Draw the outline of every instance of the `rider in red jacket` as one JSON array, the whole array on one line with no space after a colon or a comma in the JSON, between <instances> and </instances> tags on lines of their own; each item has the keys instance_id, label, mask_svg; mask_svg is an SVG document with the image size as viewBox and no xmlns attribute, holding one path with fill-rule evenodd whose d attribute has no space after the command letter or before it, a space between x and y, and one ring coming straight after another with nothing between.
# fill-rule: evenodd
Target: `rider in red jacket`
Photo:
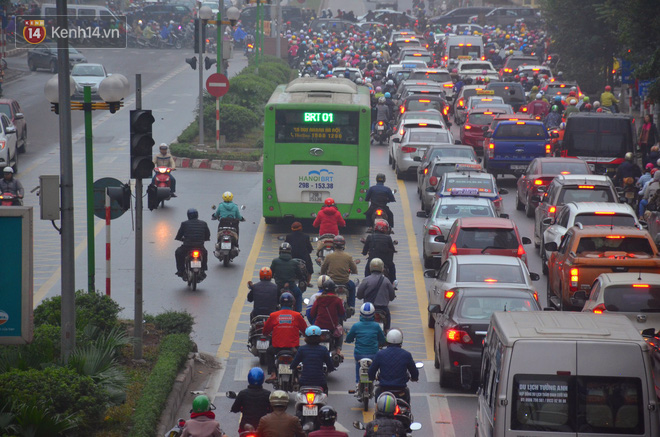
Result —
<instances>
[{"instance_id":1,"label":"rider in red jacket","mask_svg":"<svg viewBox=\"0 0 660 437\"><path fill-rule=\"evenodd\" d=\"M332 198L328 198L324 201L325 205L319 212L312 226L319 228L319 235L330 234L335 235L339 235L339 227L345 227L346 223L340 212L338 210Z\"/></svg>"}]
</instances>

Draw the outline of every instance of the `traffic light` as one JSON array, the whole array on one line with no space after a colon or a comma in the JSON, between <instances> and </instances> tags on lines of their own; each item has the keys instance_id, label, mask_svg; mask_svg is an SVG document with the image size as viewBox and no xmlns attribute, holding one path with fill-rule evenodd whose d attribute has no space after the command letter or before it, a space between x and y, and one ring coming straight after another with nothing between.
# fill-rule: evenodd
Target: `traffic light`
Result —
<instances>
[{"instance_id":1,"label":"traffic light","mask_svg":"<svg viewBox=\"0 0 660 437\"><path fill-rule=\"evenodd\" d=\"M147 205L149 210L157 209L159 204L164 200L168 200L171 196L171 189L168 187L157 187L153 184L150 184L147 188Z\"/></svg>"},{"instance_id":2,"label":"traffic light","mask_svg":"<svg viewBox=\"0 0 660 437\"><path fill-rule=\"evenodd\" d=\"M192 57L190 58L186 58L185 61L190 65L193 70L196 70L197 66L197 59L196 57Z\"/></svg>"},{"instance_id":3,"label":"traffic light","mask_svg":"<svg viewBox=\"0 0 660 437\"><path fill-rule=\"evenodd\" d=\"M154 167L152 153L152 148L155 142L152 136L152 125L155 121L151 110L130 110L130 156L131 160L130 177L133 179L143 179L152 177L152 172Z\"/></svg>"},{"instance_id":4,"label":"traffic light","mask_svg":"<svg viewBox=\"0 0 660 437\"><path fill-rule=\"evenodd\" d=\"M120 209L126 211L130 208L131 194L131 190L129 184L124 184L119 187L107 187L107 193L111 200L115 201Z\"/></svg>"},{"instance_id":5,"label":"traffic light","mask_svg":"<svg viewBox=\"0 0 660 437\"><path fill-rule=\"evenodd\" d=\"M195 19L194 22L194 53L199 53L199 19ZM204 53L206 45L206 25L202 25L202 53Z\"/></svg>"},{"instance_id":6,"label":"traffic light","mask_svg":"<svg viewBox=\"0 0 660 437\"><path fill-rule=\"evenodd\" d=\"M212 59L208 57L205 57L204 63L206 71L207 69L208 71L211 67L212 66L217 63L216 59Z\"/></svg>"}]
</instances>

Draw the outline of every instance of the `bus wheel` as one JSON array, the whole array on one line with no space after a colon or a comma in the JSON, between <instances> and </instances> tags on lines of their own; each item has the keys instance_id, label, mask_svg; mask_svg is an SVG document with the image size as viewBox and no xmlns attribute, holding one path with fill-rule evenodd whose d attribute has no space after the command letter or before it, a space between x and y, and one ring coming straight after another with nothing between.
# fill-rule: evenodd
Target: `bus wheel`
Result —
<instances>
[{"instance_id":1,"label":"bus wheel","mask_svg":"<svg viewBox=\"0 0 660 437\"><path fill-rule=\"evenodd\" d=\"M271 225L276 224L276 218L272 217L265 217L265 223Z\"/></svg>"}]
</instances>

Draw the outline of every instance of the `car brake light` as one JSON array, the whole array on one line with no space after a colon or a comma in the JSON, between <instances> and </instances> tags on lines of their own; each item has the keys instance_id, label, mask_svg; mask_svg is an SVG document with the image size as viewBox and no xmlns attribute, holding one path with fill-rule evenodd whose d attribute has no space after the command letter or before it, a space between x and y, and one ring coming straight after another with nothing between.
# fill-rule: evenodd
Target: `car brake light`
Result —
<instances>
[{"instance_id":1,"label":"car brake light","mask_svg":"<svg viewBox=\"0 0 660 437\"><path fill-rule=\"evenodd\" d=\"M405 132L403 128L399 131L400 136L403 136Z\"/></svg>"},{"instance_id":2,"label":"car brake light","mask_svg":"<svg viewBox=\"0 0 660 437\"><path fill-rule=\"evenodd\" d=\"M535 185L543 185L543 180L541 179L536 179L534 182Z\"/></svg>"},{"instance_id":3,"label":"car brake light","mask_svg":"<svg viewBox=\"0 0 660 437\"><path fill-rule=\"evenodd\" d=\"M423 99L418 101L421 103L430 103L430 100L426 99Z\"/></svg>"},{"instance_id":4,"label":"car brake light","mask_svg":"<svg viewBox=\"0 0 660 437\"><path fill-rule=\"evenodd\" d=\"M538 294L535 290L533 293L533 295L535 300L538 301Z\"/></svg>"},{"instance_id":5,"label":"car brake light","mask_svg":"<svg viewBox=\"0 0 660 437\"><path fill-rule=\"evenodd\" d=\"M603 314L603 313L606 309L605 305L602 303L593 308L593 313L596 314Z\"/></svg>"},{"instance_id":6,"label":"car brake light","mask_svg":"<svg viewBox=\"0 0 660 437\"><path fill-rule=\"evenodd\" d=\"M493 283L495 283L499 281L496 279L491 278L488 278L484 279L484 282Z\"/></svg>"},{"instance_id":7,"label":"car brake light","mask_svg":"<svg viewBox=\"0 0 660 437\"><path fill-rule=\"evenodd\" d=\"M597 215L615 215L615 212L609 211L599 211L594 213Z\"/></svg>"},{"instance_id":8,"label":"car brake light","mask_svg":"<svg viewBox=\"0 0 660 437\"><path fill-rule=\"evenodd\" d=\"M453 88L454 84L453 86L453 83L447 83L443 84L443 87L446 88Z\"/></svg>"},{"instance_id":9,"label":"car brake light","mask_svg":"<svg viewBox=\"0 0 660 437\"><path fill-rule=\"evenodd\" d=\"M471 338L467 332L461 330L455 329L449 329L446 334L448 341L453 342L461 342L465 344L472 344L473 342Z\"/></svg>"},{"instance_id":10,"label":"car brake light","mask_svg":"<svg viewBox=\"0 0 660 437\"><path fill-rule=\"evenodd\" d=\"M419 128L420 127L424 127L429 125L426 123L418 123Z\"/></svg>"},{"instance_id":11,"label":"car brake light","mask_svg":"<svg viewBox=\"0 0 660 437\"><path fill-rule=\"evenodd\" d=\"M312 392L308 392L307 394L306 392L306 397L307 403L311 405L314 404L316 394Z\"/></svg>"},{"instance_id":12,"label":"car brake light","mask_svg":"<svg viewBox=\"0 0 660 437\"><path fill-rule=\"evenodd\" d=\"M450 250L449 249L450 254L456 255L457 253L457 247L455 243L451 245Z\"/></svg>"},{"instance_id":13,"label":"car brake light","mask_svg":"<svg viewBox=\"0 0 660 437\"><path fill-rule=\"evenodd\" d=\"M570 270L570 291L577 291L579 279L579 269L577 268L573 268L571 269Z\"/></svg>"},{"instance_id":14,"label":"car brake light","mask_svg":"<svg viewBox=\"0 0 660 437\"><path fill-rule=\"evenodd\" d=\"M416 151L418 149L414 147L405 146L401 148L401 152L404 153L412 153Z\"/></svg>"},{"instance_id":15,"label":"car brake light","mask_svg":"<svg viewBox=\"0 0 660 437\"><path fill-rule=\"evenodd\" d=\"M464 126L465 130L469 130L472 129L472 126L468 125L466 125Z\"/></svg>"},{"instance_id":16,"label":"car brake light","mask_svg":"<svg viewBox=\"0 0 660 437\"><path fill-rule=\"evenodd\" d=\"M555 206L551 206L548 211L550 213L554 214L556 212L556 208Z\"/></svg>"},{"instance_id":17,"label":"car brake light","mask_svg":"<svg viewBox=\"0 0 660 437\"><path fill-rule=\"evenodd\" d=\"M632 284L633 288L650 288L650 285L648 284Z\"/></svg>"},{"instance_id":18,"label":"car brake light","mask_svg":"<svg viewBox=\"0 0 660 437\"><path fill-rule=\"evenodd\" d=\"M405 107L404 106L400 106L400 112L402 115L405 111Z\"/></svg>"},{"instance_id":19,"label":"car brake light","mask_svg":"<svg viewBox=\"0 0 660 437\"><path fill-rule=\"evenodd\" d=\"M494 113L489 111L487 112L482 113L485 115L491 115Z\"/></svg>"},{"instance_id":20,"label":"car brake light","mask_svg":"<svg viewBox=\"0 0 660 437\"><path fill-rule=\"evenodd\" d=\"M449 108L450 107L446 106L443 109L443 114L446 115L448 114Z\"/></svg>"},{"instance_id":21,"label":"car brake light","mask_svg":"<svg viewBox=\"0 0 660 437\"><path fill-rule=\"evenodd\" d=\"M199 258L200 254L200 252L198 251L193 251L192 254L193 258Z\"/></svg>"},{"instance_id":22,"label":"car brake light","mask_svg":"<svg viewBox=\"0 0 660 437\"><path fill-rule=\"evenodd\" d=\"M464 105L464 101L461 97L461 99L459 99L458 104L458 106L463 107Z\"/></svg>"},{"instance_id":23,"label":"car brake light","mask_svg":"<svg viewBox=\"0 0 660 437\"><path fill-rule=\"evenodd\" d=\"M581 189L594 189L594 186L590 185L579 185L578 188Z\"/></svg>"},{"instance_id":24,"label":"car brake light","mask_svg":"<svg viewBox=\"0 0 660 437\"><path fill-rule=\"evenodd\" d=\"M428 168L425 168L423 173L424 173L425 176L428 172Z\"/></svg>"},{"instance_id":25,"label":"car brake light","mask_svg":"<svg viewBox=\"0 0 660 437\"><path fill-rule=\"evenodd\" d=\"M453 297L455 294L456 293L452 290L446 290L444 295L445 299L449 299Z\"/></svg>"},{"instance_id":26,"label":"car brake light","mask_svg":"<svg viewBox=\"0 0 660 437\"><path fill-rule=\"evenodd\" d=\"M428 230L428 234L430 235L437 236L442 235L442 233L440 229L437 226L431 225Z\"/></svg>"},{"instance_id":27,"label":"car brake light","mask_svg":"<svg viewBox=\"0 0 660 437\"><path fill-rule=\"evenodd\" d=\"M527 107L523 107L521 108L520 108L522 112L527 112L528 110L528 108Z\"/></svg>"},{"instance_id":28,"label":"car brake light","mask_svg":"<svg viewBox=\"0 0 660 437\"><path fill-rule=\"evenodd\" d=\"M606 236L606 238L611 239L621 239L625 238L624 236L616 235L610 235Z\"/></svg>"},{"instance_id":29,"label":"car brake light","mask_svg":"<svg viewBox=\"0 0 660 437\"><path fill-rule=\"evenodd\" d=\"M435 176L431 176L429 180L429 184L432 186L436 186L438 182L438 178Z\"/></svg>"},{"instance_id":30,"label":"car brake light","mask_svg":"<svg viewBox=\"0 0 660 437\"><path fill-rule=\"evenodd\" d=\"M490 143L489 145L489 149L492 149L490 150L494 149L495 145L494 143Z\"/></svg>"},{"instance_id":31,"label":"car brake light","mask_svg":"<svg viewBox=\"0 0 660 437\"><path fill-rule=\"evenodd\" d=\"M517 252L517 257L521 257L526 254L526 253L523 246L521 245L519 245Z\"/></svg>"}]
</instances>

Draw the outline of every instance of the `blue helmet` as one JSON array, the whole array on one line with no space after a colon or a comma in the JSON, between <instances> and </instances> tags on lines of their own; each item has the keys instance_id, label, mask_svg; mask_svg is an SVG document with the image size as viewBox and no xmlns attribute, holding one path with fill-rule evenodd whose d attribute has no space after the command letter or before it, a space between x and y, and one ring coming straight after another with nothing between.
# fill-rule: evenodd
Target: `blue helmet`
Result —
<instances>
[{"instance_id":1,"label":"blue helmet","mask_svg":"<svg viewBox=\"0 0 660 437\"><path fill-rule=\"evenodd\" d=\"M294 296L290 293L288 292L284 292L280 297L279 301L281 306L292 307L295 301L295 300Z\"/></svg>"},{"instance_id":2,"label":"blue helmet","mask_svg":"<svg viewBox=\"0 0 660 437\"><path fill-rule=\"evenodd\" d=\"M387 99L391 98L391 94L390 92L386 92L385 94L384 92L384 97Z\"/></svg>"},{"instance_id":3,"label":"blue helmet","mask_svg":"<svg viewBox=\"0 0 660 437\"><path fill-rule=\"evenodd\" d=\"M251 385L262 385L264 381L264 373L262 369L258 367L255 367L251 368L248 374L248 383Z\"/></svg>"},{"instance_id":4,"label":"blue helmet","mask_svg":"<svg viewBox=\"0 0 660 437\"><path fill-rule=\"evenodd\" d=\"M305 331L305 335L306 337L315 336L320 336L321 334L321 330L318 326L314 325L310 325L312 326L307 327Z\"/></svg>"},{"instance_id":5,"label":"blue helmet","mask_svg":"<svg viewBox=\"0 0 660 437\"><path fill-rule=\"evenodd\" d=\"M188 208L187 215L188 219L197 219L198 217L198 212L196 209L192 208L190 208L189 210Z\"/></svg>"}]
</instances>

